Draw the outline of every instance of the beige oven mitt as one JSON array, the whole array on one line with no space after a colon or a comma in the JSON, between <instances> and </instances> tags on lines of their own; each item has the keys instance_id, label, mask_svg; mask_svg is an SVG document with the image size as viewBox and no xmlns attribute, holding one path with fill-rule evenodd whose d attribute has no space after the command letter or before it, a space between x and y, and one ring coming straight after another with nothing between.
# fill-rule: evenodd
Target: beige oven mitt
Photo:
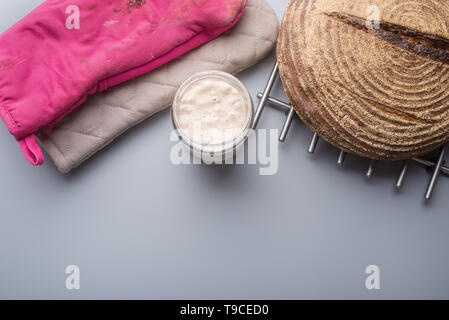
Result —
<instances>
[{"instance_id":1,"label":"beige oven mitt","mask_svg":"<svg viewBox=\"0 0 449 320\"><path fill-rule=\"evenodd\" d=\"M277 38L279 25L277 17L271 7L263 0L249 0L244 15L238 24L232 29L218 38L154 71L106 91L92 96L77 110L73 112L65 118L48 134L41 134L38 139L61 172L67 173L110 143L117 137L130 128L154 114L170 106L177 90L184 80L194 73L207 70L219 70L235 74L254 65L261 60L274 48Z\"/></svg>"}]
</instances>

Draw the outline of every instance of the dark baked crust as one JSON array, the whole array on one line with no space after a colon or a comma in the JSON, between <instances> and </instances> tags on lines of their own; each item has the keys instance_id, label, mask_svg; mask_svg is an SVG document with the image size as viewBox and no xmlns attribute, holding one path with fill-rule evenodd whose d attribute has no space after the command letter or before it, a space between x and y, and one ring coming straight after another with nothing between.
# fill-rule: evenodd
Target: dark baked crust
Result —
<instances>
[{"instance_id":1,"label":"dark baked crust","mask_svg":"<svg viewBox=\"0 0 449 320\"><path fill-rule=\"evenodd\" d=\"M291 0L281 26L277 51L281 77L288 96L300 118L324 139L345 151L376 159L393 160L404 159L428 153L449 140L449 66L446 62L449 24L449 2L433 0L423 1L387 0L371 1ZM362 23L366 18L366 8L373 3L380 7L381 17L380 30L368 30Z\"/></svg>"}]
</instances>

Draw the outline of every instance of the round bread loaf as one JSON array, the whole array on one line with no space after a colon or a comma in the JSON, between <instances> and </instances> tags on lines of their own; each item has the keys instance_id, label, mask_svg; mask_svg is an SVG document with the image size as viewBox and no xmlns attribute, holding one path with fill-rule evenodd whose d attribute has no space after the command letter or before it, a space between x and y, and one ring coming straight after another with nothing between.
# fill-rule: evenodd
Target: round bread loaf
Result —
<instances>
[{"instance_id":1,"label":"round bread loaf","mask_svg":"<svg viewBox=\"0 0 449 320\"><path fill-rule=\"evenodd\" d=\"M380 160L398 160L423 155L449 141L449 1L431 0L291 0L282 22L277 51L281 78L290 101L301 119L314 131L330 143L348 152Z\"/></svg>"}]
</instances>

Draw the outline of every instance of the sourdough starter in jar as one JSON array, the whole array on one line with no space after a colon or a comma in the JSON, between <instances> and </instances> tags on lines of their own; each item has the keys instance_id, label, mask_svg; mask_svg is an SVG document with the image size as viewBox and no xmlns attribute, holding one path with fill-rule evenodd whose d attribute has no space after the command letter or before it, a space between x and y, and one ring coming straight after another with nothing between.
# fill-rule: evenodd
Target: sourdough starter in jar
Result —
<instances>
[{"instance_id":1,"label":"sourdough starter in jar","mask_svg":"<svg viewBox=\"0 0 449 320\"><path fill-rule=\"evenodd\" d=\"M240 81L232 75L218 71L207 71L193 75L182 84L176 95L172 109L172 117L173 123L182 141L193 151L194 155L199 155L209 154L214 156L227 158L235 153L242 145L249 131L253 116L253 105L249 93Z\"/></svg>"},{"instance_id":2,"label":"sourdough starter in jar","mask_svg":"<svg viewBox=\"0 0 449 320\"><path fill-rule=\"evenodd\" d=\"M179 123L180 128L191 138L195 141L205 144L220 144L233 139L241 133L246 124L247 118L247 110L245 101L241 93L227 82L223 80L206 78L196 82L186 90L180 102Z\"/></svg>"}]
</instances>

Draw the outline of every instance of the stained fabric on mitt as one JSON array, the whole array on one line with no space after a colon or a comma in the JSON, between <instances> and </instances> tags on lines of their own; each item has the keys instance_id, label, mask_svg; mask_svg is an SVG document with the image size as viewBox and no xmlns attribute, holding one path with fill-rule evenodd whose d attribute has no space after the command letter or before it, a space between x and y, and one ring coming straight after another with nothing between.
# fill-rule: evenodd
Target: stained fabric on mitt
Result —
<instances>
[{"instance_id":1,"label":"stained fabric on mitt","mask_svg":"<svg viewBox=\"0 0 449 320\"><path fill-rule=\"evenodd\" d=\"M233 26L242 15L247 0L111 0L105 1L83 0L47 0L24 18L0 36L0 114L12 135L17 139L24 154L30 162L36 165L43 163L43 156L35 138L36 132L50 130L56 122L83 103L87 95L101 91L149 71L213 39ZM74 22L70 23L67 13L72 13Z\"/></svg>"}]
</instances>

